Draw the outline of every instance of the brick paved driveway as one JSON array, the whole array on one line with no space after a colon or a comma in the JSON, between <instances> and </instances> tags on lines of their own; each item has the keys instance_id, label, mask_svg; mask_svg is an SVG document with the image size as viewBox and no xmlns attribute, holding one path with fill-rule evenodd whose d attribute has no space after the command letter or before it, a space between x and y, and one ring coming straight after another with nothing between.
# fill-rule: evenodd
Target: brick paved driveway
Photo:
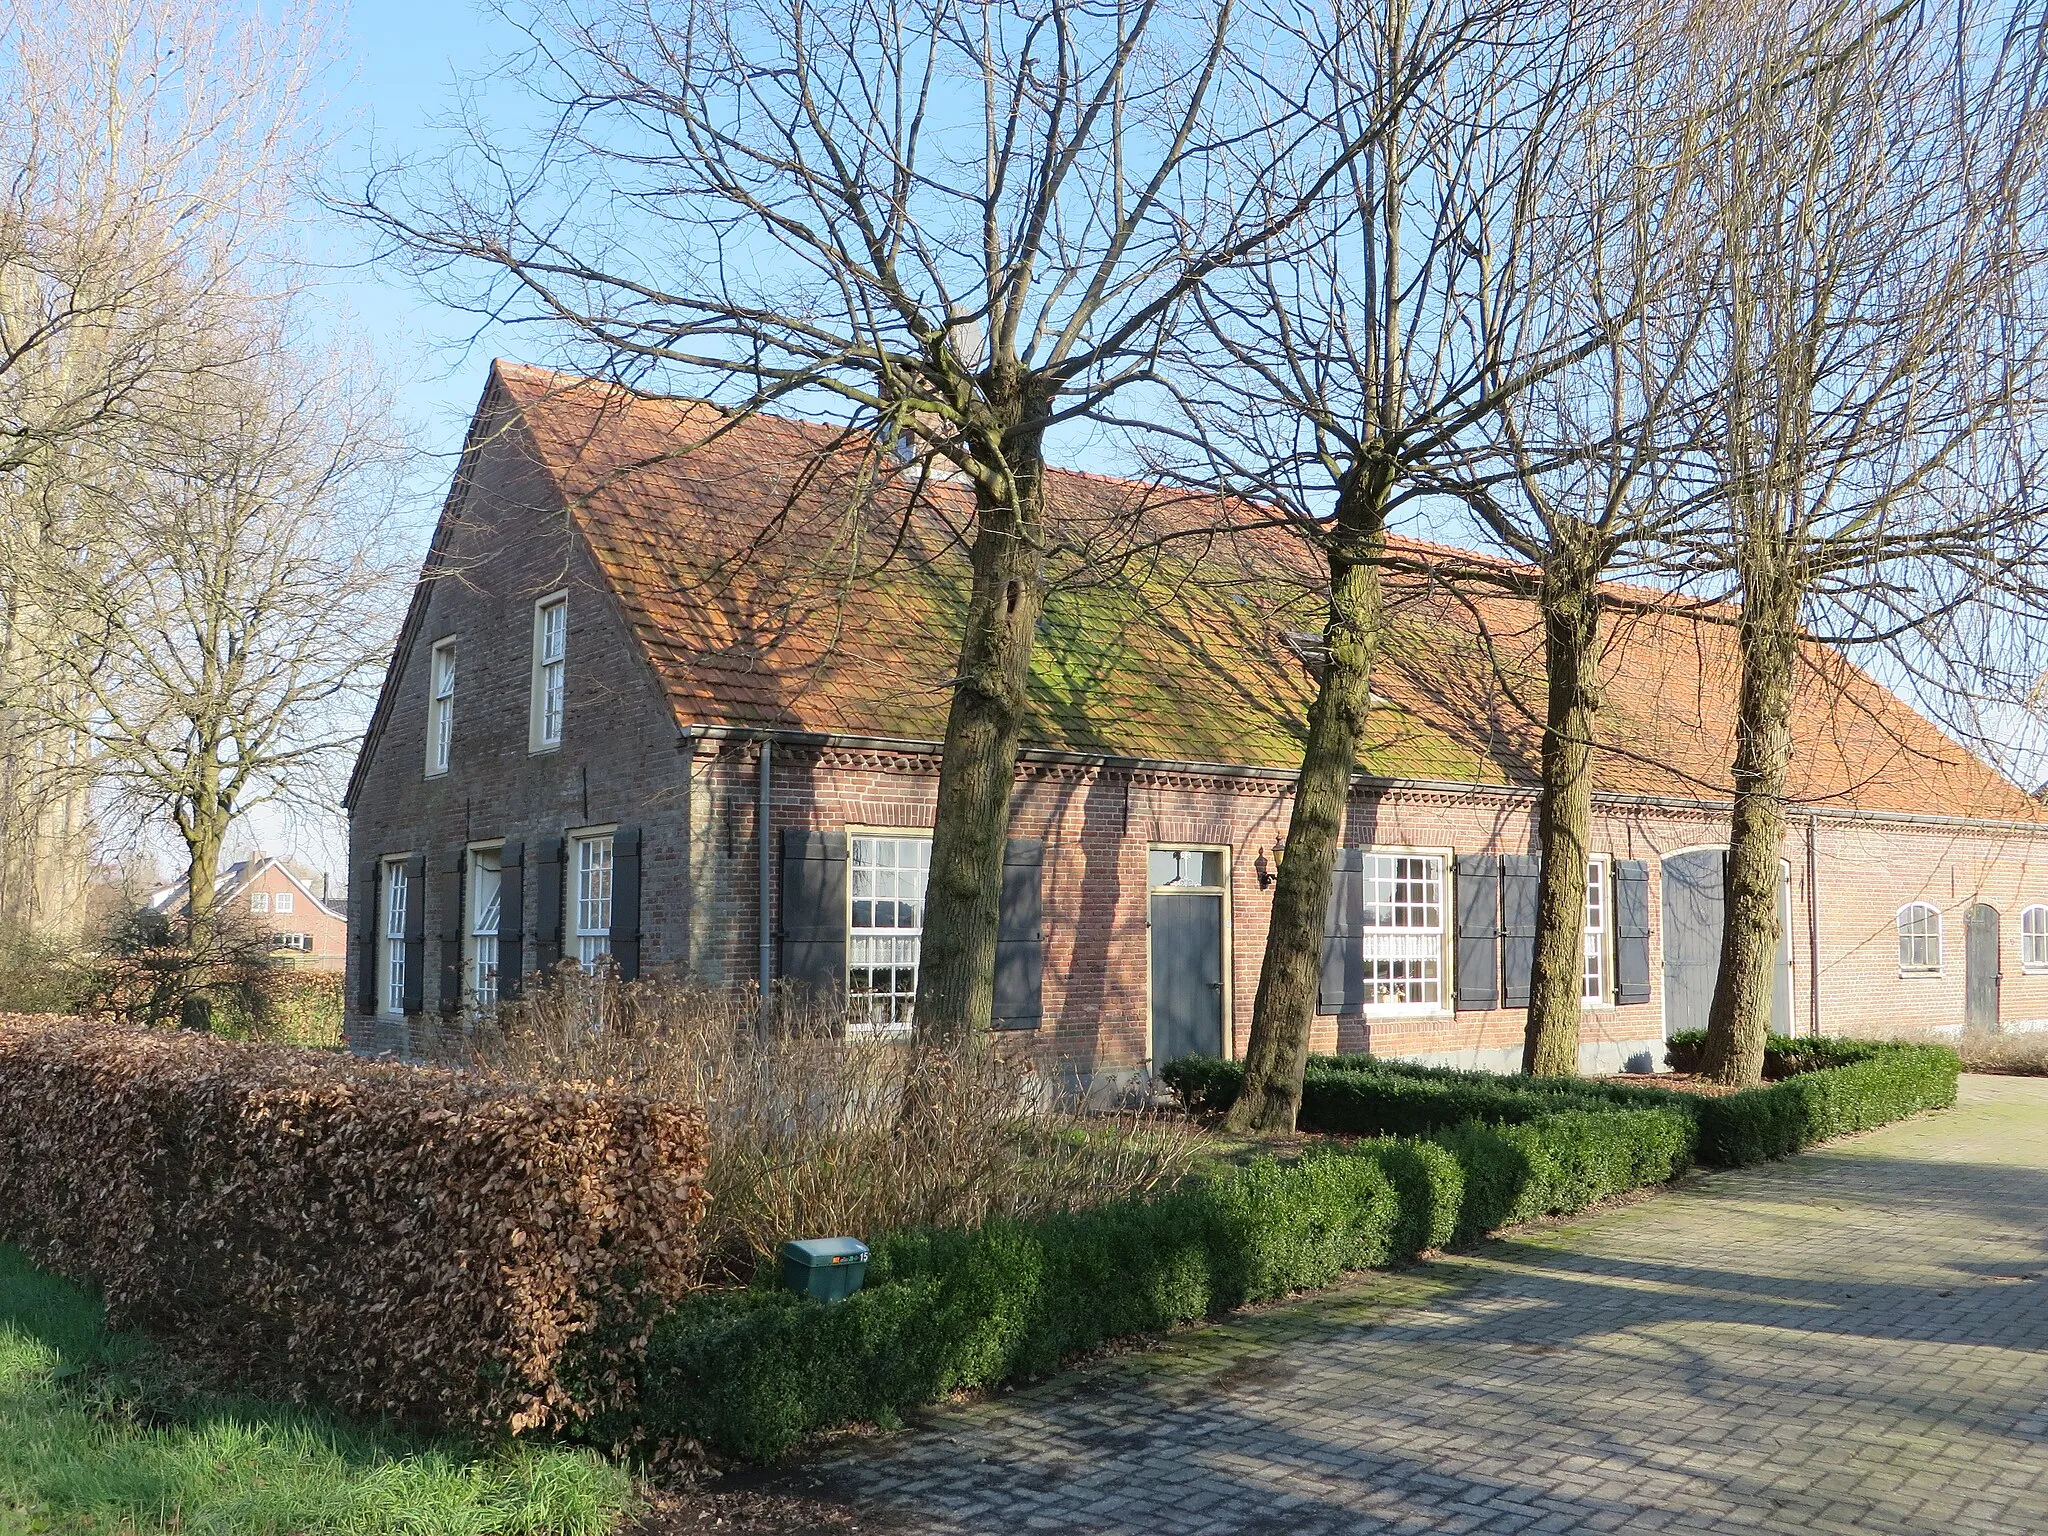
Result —
<instances>
[{"instance_id":1,"label":"brick paved driveway","mask_svg":"<svg viewBox=\"0 0 2048 1536\"><path fill-rule=\"evenodd\" d=\"M1159 1350L1116 1358L1036 1387L933 1414L904 1434L853 1442L775 1480L853 1507L863 1530L1252 1533L1538 1531L2048 1533L2048 1080L1965 1078L1962 1106L1761 1169L1700 1177L1679 1191L1445 1261L1179 1335Z\"/></svg>"}]
</instances>

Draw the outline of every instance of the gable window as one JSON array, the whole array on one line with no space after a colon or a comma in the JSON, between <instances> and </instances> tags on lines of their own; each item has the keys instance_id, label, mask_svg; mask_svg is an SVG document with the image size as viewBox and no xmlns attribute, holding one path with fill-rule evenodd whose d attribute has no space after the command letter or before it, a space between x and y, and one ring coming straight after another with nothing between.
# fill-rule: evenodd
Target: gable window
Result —
<instances>
[{"instance_id":1,"label":"gable window","mask_svg":"<svg viewBox=\"0 0 2048 1536\"><path fill-rule=\"evenodd\" d=\"M428 749L427 773L431 776L446 773L451 764L454 702L456 674L456 641L451 638L440 642L433 648L431 662L431 690L428 726Z\"/></svg>"},{"instance_id":2,"label":"gable window","mask_svg":"<svg viewBox=\"0 0 2048 1536\"><path fill-rule=\"evenodd\" d=\"M1605 860L1590 860L1587 867L1585 921L1583 926L1581 1003L1598 1005L1606 1001L1608 988L1607 962L1608 906Z\"/></svg>"},{"instance_id":3,"label":"gable window","mask_svg":"<svg viewBox=\"0 0 2048 1536\"><path fill-rule=\"evenodd\" d=\"M856 836L850 839L848 989L856 1020L875 1033L902 1033L910 1027L916 994L931 845L929 837Z\"/></svg>"},{"instance_id":4,"label":"gable window","mask_svg":"<svg viewBox=\"0 0 2048 1536\"><path fill-rule=\"evenodd\" d=\"M387 1014L403 1015L406 986L406 925L408 905L412 895L405 860L400 857L385 861L382 874L383 886L381 908L383 915L379 956L382 983L378 995Z\"/></svg>"},{"instance_id":5,"label":"gable window","mask_svg":"<svg viewBox=\"0 0 2048 1536\"><path fill-rule=\"evenodd\" d=\"M255 914L266 914L271 911L269 894L262 892L252 892L249 899L249 910Z\"/></svg>"},{"instance_id":6,"label":"gable window","mask_svg":"<svg viewBox=\"0 0 2048 1536\"><path fill-rule=\"evenodd\" d=\"M592 972L611 951L610 935L613 906L614 839L610 833L575 838L572 871L574 906L574 935L577 962L585 972Z\"/></svg>"},{"instance_id":7,"label":"gable window","mask_svg":"<svg viewBox=\"0 0 2048 1536\"><path fill-rule=\"evenodd\" d=\"M470 865L468 988L473 1005L480 1009L492 1008L499 999L499 929L502 887L501 853L497 848L471 850Z\"/></svg>"},{"instance_id":8,"label":"gable window","mask_svg":"<svg viewBox=\"0 0 2048 1536\"><path fill-rule=\"evenodd\" d=\"M558 594L539 600L535 609L530 748L536 751L560 746L563 735L566 689L566 594Z\"/></svg>"},{"instance_id":9,"label":"gable window","mask_svg":"<svg viewBox=\"0 0 2048 1536\"><path fill-rule=\"evenodd\" d=\"M1941 916L1936 908L1926 903L1912 903L1901 909L1896 917L1899 948L1899 967L1902 974L1938 974L1941 969Z\"/></svg>"},{"instance_id":10,"label":"gable window","mask_svg":"<svg viewBox=\"0 0 2048 1536\"><path fill-rule=\"evenodd\" d=\"M1444 934L1442 908L1444 860L1441 856L1368 852L1364 858L1364 960L1365 1002L1368 1007L1430 1009L1440 1007Z\"/></svg>"},{"instance_id":11,"label":"gable window","mask_svg":"<svg viewBox=\"0 0 2048 1536\"><path fill-rule=\"evenodd\" d=\"M2033 905L2024 908L2020 916L2021 956L2023 970L2029 972L2048 971L2048 905Z\"/></svg>"},{"instance_id":12,"label":"gable window","mask_svg":"<svg viewBox=\"0 0 2048 1536\"><path fill-rule=\"evenodd\" d=\"M279 892L272 899L272 911L279 915L286 915L294 913L294 895L290 892Z\"/></svg>"}]
</instances>

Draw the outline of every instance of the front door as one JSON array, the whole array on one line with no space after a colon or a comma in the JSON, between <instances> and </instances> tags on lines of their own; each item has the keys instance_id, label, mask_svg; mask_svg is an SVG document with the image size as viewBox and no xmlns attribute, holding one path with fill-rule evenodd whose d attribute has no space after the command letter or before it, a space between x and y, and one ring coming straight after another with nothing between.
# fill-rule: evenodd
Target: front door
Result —
<instances>
[{"instance_id":1,"label":"front door","mask_svg":"<svg viewBox=\"0 0 2048 1536\"><path fill-rule=\"evenodd\" d=\"M1664 1014L1667 1037L1680 1031L1705 1028L1719 969L1725 910L1725 850L1716 848L1676 854L1662 860ZM1780 936L1774 989L1772 1029L1781 1034L1791 1030L1789 878L1780 888Z\"/></svg>"},{"instance_id":2,"label":"front door","mask_svg":"<svg viewBox=\"0 0 2048 1536\"><path fill-rule=\"evenodd\" d=\"M1966 918L1966 1003L1965 1028L1972 1030L1996 1031L1999 1023L2000 995L1999 914L1992 907L1980 904L1971 909Z\"/></svg>"},{"instance_id":3,"label":"front door","mask_svg":"<svg viewBox=\"0 0 2048 1536\"><path fill-rule=\"evenodd\" d=\"M1150 851L1151 1042L1154 1068L1190 1054L1224 1056L1224 855L1220 850L1154 849Z\"/></svg>"}]
</instances>

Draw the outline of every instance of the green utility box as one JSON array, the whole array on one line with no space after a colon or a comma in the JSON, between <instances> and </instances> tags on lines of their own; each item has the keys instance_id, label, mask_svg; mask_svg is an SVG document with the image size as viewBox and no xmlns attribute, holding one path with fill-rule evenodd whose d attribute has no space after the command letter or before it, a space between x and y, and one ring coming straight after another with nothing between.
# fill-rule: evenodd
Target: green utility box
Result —
<instances>
[{"instance_id":1,"label":"green utility box","mask_svg":"<svg viewBox=\"0 0 2048 1536\"><path fill-rule=\"evenodd\" d=\"M825 1303L841 1301L861 1288L869 1258L869 1248L857 1239L841 1237L790 1241L781 1249L782 1279L786 1289Z\"/></svg>"}]
</instances>

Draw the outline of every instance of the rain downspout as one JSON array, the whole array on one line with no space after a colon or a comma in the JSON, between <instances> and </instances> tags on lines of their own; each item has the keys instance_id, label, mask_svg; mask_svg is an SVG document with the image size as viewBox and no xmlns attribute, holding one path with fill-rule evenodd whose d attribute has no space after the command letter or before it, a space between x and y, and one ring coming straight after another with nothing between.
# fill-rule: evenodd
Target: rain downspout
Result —
<instances>
[{"instance_id":1,"label":"rain downspout","mask_svg":"<svg viewBox=\"0 0 2048 1536\"><path fill-rule=\"evenodd\" d=\"M1820 894L1817 851L1818 817L1809 812L1806 831L1806 869L1808 892L1809 994L1810 1035L1817 1037L1821 1034L1820 927Z\"/></svg>"},{"instance_id":2,"label":"rain downspout","mask_svg":"<svg viewBox=\"0 0 2048 1536\"><path fill-rule=\"evenodd\" d=\"M772 850L771 805L772 779L772 741L764 736L760 743L757 818L758 840L758 999L760 1028L765 1032L769 1026L772 996L773 941L771 928Z\"/></svg>"}]
</instances>

